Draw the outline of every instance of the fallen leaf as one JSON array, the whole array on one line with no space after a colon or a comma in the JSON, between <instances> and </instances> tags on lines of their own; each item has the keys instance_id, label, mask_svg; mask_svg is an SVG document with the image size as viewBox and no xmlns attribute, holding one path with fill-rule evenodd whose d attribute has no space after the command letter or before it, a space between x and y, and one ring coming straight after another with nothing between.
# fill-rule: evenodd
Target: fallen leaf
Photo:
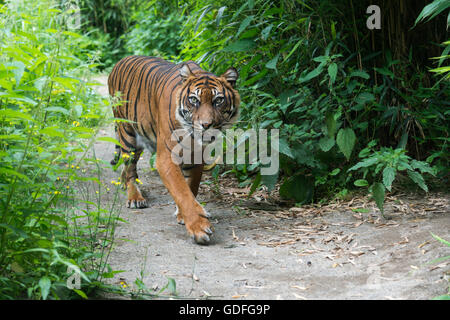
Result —
<instances>
[{"instance_id":1,"label":"fallen leaf","mask_svg":"<svg viewBox=\"0 0 450 320\"><path fill-rule=\"evenodd\" d=\"M232 236L235 241L239 241L239 239L236 235L233 227L232 232Z\"/></svg>"},{"instance_id":2,"label":"fallen leaf","mask_svg":"<svg viewBox=\"0 0 450 320\"><path fill-rule=\"evenodd\" d=\"M425 241L425 242L419 245L418 248L421 248L426 245L430 243L430 241Z\"/></svg>"},{"instance_id":3,"label":"fallen leaf","mask_svg":"<svg viewBox=\"0 0 450 320\"><path fill-rule=\"evenodd\" d=\"M291 293L298 299L303 300L308 300L306 298L295 293Z\"/></svg>"},{"instance_id":4,"label":"fallen leaf","mask_svg":"<svg viewBox=\"0 0 450 320\"><path fill-rule=\"evenodd\" d=\"M230 298L236 299L244 297L246 297L249 295L247 294L238 294L234 295Z\"/></svg>"},{"instance_id":5,"label":"fallen leaf","mask_svg":"<svg viewBox=\"0 0 450 320\"><path fill-rule=\"evenodd\" d=\"M290 286L293 288L295 288L301 290L306 290L309 288L307 287L303 287L295 285Z\"/></svg>"}]
</instances>

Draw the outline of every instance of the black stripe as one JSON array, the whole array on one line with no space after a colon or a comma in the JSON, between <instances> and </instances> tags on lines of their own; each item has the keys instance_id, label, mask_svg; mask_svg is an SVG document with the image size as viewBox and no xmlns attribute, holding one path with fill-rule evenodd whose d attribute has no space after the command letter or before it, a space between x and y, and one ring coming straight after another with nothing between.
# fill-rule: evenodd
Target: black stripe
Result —
<instances>
[{"instance_id":1,"label":"black stripe","mask_svg":"<svg viewBox=\"0 0 450 320\"><path fill-rule=\"evenodd\" d=\"M126 127L127 126L122 126L122 128L125 132L126 134L134 138L136 137L135 132L133 131L128 131Z\"/></svg>"}]
</instances>

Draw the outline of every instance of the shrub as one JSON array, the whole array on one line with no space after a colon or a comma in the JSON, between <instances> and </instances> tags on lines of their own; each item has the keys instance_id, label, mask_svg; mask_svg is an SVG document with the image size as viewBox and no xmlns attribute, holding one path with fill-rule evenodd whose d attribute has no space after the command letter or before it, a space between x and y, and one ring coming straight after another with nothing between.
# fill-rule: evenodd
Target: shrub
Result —
<instances>
[{"instance_id":1,"label":"shrub","mask_svg":"<svg viewBox=\"0 0 450 320\"><path fill-rule=\"evenodd\" d=\"M151 4L140 8L131 18L134 23L122 37L126 51L131 54L142 55L157 56L168 59L178 56L180 49L180 44L182 41L180 34L185 17L183 10L163 5Z\"/></svg>"},{"instance_id":2,"label":"shrub","mask_svg":"<svg viewBox=\"0 0 450 320\"><path fill-rule=\"evenodd\" d=\"M364 4L344 3L331 5L328 1L282 1L277 3L259 0L253 1L232 1L222 4L203 1L190 4L188 18L183 29L184 48L180 60L196 60L205 68L219 74L232 64L240 70L239 88L242 100L240 121L237 126L243 128L280 128L280 173L271 177L259 175L259 166L239 165L232 169L243 184L253 183L252 190L262 183L270 190L280 181L280 195L302 203L333 196L338 192L354 187L353 171L347 171L358 162L356 155L375 139L381 147L406 150L409 157L435 165L439 177L445 177L448 172L448 129L447 108L448 82L430 78L424 66L415 68L423 56L423 51L398 58L400 52L407 52L409 48L385 45L383 50L374 52L369 32L365 27L365 15L358 16L357 12L365 12ZM395 32L393 21L388 20L384 32ZM348 15L353 19L341 19Z\"/></svg>"},{"instance_id":3,"label":"shrub","mask_svg":"<svg viewBox=\"0 0 450 320\"><path fill-rule=\"evenodd\" d=\"M94 183L99 194L93 193L99 198L105 189L100 183L99 174L90 177L90 168L97 168L100 164L96 158L88 157L96 132L92 127L98 125L105 117L105 101L96 94L88 81L90 65L76 57L74 53L83 36L66 28L64 23L66 12L62 11L56 2L50 0L37 2L28 0L0 6L0 243L0 299L30 298L35 299L58 299L79 296L86 298L90 290L100 285L100 281L107 273L105 250L113 234L113 224L117 215L116 211L102 209L98 200L94 202L91 192L82 193L83 181ZM70 269L83 280L83 286L72 290L66 287ZM100 223L106 226L104 230L97 229Z\"/></svg>"}]
</instances>

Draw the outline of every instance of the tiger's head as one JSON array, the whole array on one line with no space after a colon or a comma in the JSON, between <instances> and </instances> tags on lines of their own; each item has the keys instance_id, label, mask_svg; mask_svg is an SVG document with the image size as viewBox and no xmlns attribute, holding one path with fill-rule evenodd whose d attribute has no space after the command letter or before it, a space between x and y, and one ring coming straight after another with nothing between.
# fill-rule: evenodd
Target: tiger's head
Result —
<instances>
[{"instance_id":1,"label":"tiger's head","mask_svg":"<svg viewBox=\"0 0 450 320\"><path fill-rule=\"evenodd\" d=\"M238 73L235 68L231 67L220 76L216 76L210 73L203 72L194 74L186 63L180 67L180 75L182 79L182 85L178 93L177 99L176 118L183 128L189 131L190 133L197 132L201 133L208 129L212 128L222 130L229 128L236 121L239 116L240 95L235 88Z\"/></svg>"}]
</instances>

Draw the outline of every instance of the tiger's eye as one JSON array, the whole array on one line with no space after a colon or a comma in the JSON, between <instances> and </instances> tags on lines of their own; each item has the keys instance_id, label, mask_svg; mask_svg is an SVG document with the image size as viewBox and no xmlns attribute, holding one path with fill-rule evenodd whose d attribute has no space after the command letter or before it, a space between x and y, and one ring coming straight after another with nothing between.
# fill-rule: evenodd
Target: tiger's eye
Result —
<instances>
[{"instance_id":1,"label":"tiger's eye","mask_svg":"<svg viewBox=\"0 0 450 320\"><path fill-rule=\"evenodd\" d=\"M220 105L224 102L224 98L222 97L218 97L214 100L214 104L218 106L219 105Z\"/></svg>"},{"instance_id":2,"label":"tiger's eye","mask_svg":"<svg viewBox=\"0 0 450 320\"><path fill-rule=\"evenodd\" d=\"M199 102L197 98L193 96L189 97L189 102L194 105L195 105Z\"/></svg>"}]
</instances>

